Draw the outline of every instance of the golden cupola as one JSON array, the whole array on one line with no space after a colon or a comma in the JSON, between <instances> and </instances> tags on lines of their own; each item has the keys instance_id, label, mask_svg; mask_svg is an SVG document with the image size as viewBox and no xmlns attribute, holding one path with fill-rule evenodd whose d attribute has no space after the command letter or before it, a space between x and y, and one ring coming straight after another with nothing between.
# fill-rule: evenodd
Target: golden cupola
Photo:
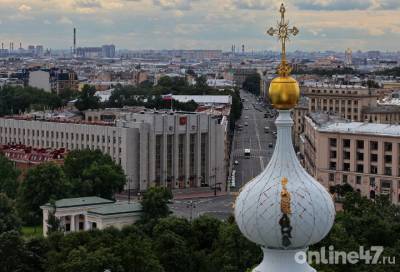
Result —
<instances>
[{"instance_id":1,"label":"golden cupola","mask_svg":"<svg viewBox=\"0 0 400 272\"><path fill-rule=\"evenodd\" d=\"M281 43L282 47L281 62L277 70L279 77L272 80L270 86L269 91L269 95L272 106L277 109L282 110L288 110L293 108L297 105L300 95L300 90L298 82L294 78L290 77L290 73L292 69L288 63L286 57L286 43L291 35L296 36L300 31L295 27L289 29L288 23L285 19L285 14L286 10L284 5L282 4L280 8L281 17L281 21L278 23L278 27L275 29L271 27L267 32L270 36L277 36Z\"/></svg>"}]
</instances>

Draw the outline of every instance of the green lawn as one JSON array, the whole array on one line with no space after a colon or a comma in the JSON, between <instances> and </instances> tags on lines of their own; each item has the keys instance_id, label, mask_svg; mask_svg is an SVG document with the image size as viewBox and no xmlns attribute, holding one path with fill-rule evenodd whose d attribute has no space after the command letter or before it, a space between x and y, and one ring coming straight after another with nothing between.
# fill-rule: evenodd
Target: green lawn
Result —
<instances>
[{"instance_id":1,"label":"green lawn","mask_svg":"<svg viewBox=\"0 0 400 272\"><path fill-rule=\"evenodd\" d=\"M35 227L27 226L22 227L22 233L24 238L30 238L41 237L43 236L43 232L42 227L41 225Z\"/></svg>"}]
</instances>

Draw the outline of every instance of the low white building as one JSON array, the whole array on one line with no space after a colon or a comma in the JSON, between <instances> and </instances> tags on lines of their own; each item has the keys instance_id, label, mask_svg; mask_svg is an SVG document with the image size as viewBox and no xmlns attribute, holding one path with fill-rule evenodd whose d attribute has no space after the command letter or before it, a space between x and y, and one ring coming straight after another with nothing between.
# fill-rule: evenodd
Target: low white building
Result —
<instances>
[{"instance_id":1,"label":"low white building","mask_svg":"<svg viewBox=\"0 0 400 272\"><path fill-rule=\"evenodd\" d=\"M142 208L141 204L137 202L116 202L98 197L84 197L80 198L76 198L62 199L57 201L53 204L48 203L40 207L42 208L43 214L43 235L47 236L49 228L49 218L52 213L60 222L60 228L66 233L78 231L83 231L97 229L104 229L108 227L114 227L120 229L125 226L133 224L140 219Z\"/></svg>"}]
</instances>

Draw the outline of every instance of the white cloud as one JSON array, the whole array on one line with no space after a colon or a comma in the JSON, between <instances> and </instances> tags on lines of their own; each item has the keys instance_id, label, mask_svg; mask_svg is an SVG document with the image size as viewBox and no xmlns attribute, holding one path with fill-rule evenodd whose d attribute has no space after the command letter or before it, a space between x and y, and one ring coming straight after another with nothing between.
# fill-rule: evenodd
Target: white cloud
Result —
<instances>
[{"instance_id":1,"label":"white cloud","mask_svg":"<svg viewBox=\"0 0 400 272\"><path fill-rule=\"evenodd\" d=\"M31 7L25 4L23 4L19 6L18 9L20 12L25 13L31 11L32 9Z\"/></svg>"},{"instance_id":2,"label":"white cloud","mask_svg":"<svg viewBox=\"0 0 400 272\"><path fill-rule=\"evenodd\" d=\"M58 23L68 25L73 25L73 24L72 20L65 16L62 16L58 21Z\"/></svg>"}]
</instances>

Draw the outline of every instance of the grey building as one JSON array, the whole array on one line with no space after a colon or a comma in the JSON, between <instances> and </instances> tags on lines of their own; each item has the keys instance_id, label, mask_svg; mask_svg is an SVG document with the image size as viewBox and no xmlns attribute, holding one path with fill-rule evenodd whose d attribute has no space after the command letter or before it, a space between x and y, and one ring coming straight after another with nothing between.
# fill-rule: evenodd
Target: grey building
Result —
<instances>
[{"instance_id":1,"label":"grey building","mask_svg":"<svg viewBox=\"0 0 400 272\"><path fill-rule=\"evenodd\" d=\"M125 188L137 191L143 191L152 186L161 186L173 189L181 188L210 187L218 186L223 190L226 188L227 170L227 130L228 126L226 118L218 119L210 115L198 113L150 112L143 112L139 113L128 113L113 122L100 122L92 123L83 121L79 123L75 122L58 120L37 120L26 118L0 118L0 144L22 144L36 148L64 148L72 150L90 149L94 150L98 149L110 156L123 167L129 181Z\"/></svg>"}]
</instances>

